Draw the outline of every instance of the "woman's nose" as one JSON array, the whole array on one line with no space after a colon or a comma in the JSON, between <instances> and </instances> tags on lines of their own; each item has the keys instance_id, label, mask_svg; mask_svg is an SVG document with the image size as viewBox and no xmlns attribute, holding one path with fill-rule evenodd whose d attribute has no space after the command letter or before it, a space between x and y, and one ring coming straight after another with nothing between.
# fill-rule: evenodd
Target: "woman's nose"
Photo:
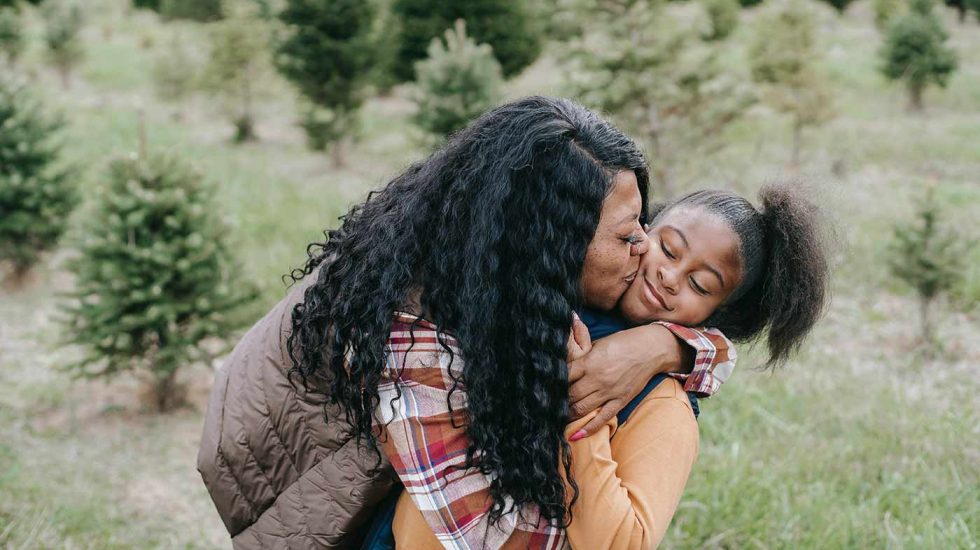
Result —
<instances>
[{"instance_id":1,"label":"woman's nose","mask_svg":"<svg viewBox=\"0 0 980 550\"><path fill-rule=\"evenodd\" d=\"M634 244L630 245L630 256L637 256L645 254L649 249L649 239L645 233L641 233L640 240Z\"/></svg>"}]
</instances>

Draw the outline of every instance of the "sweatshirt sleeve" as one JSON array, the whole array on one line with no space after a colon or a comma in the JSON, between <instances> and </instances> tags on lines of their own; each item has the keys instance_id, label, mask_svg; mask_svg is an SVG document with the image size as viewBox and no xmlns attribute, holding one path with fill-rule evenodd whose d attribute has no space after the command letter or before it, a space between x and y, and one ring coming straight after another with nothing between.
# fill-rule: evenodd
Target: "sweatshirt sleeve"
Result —
<instances>
[{"instance_id":1,"label":"sweatshirt sleeve","mask_svg":"<svg viewBox=\"0 0 980 550\"><path fill-rule=\"evenodd\" d=\"M664 321L654 322L665 327L695 350L695 359L691 372L686 374L670 373L670 376L681 381L685 391L692 392L698 397L709 397L718 391L720 387L731 375L737 359L737 354L733 344L720 330L713 328L692 328Z\"/></svg>"},{"instance_id":2,"label":"sweatshirt sleeve","mask_svg":"<svg viewBox=\"0 0 980 550\"><path fill-rule=\"evenodd\" d=\"M614 417L593 435L571 443L572 472L580 493L572 509L573 516L567 532L572 548L599 548L617 550L655 548L663 538L679 502L698 452L699 444L698 426L683 388L677 381L667 379L644 399L620 430ZM595 412L567 425L566 438L574 433L595 416Z\"/></svg>"}]
</instances>

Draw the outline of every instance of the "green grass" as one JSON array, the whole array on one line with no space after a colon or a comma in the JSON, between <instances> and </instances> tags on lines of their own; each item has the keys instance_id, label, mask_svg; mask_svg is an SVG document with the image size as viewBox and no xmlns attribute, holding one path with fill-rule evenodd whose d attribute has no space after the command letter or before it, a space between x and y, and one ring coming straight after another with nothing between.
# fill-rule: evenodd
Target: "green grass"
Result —
<instances>
[{"instance_id":1,"label":"green grass","mask_svg":"<svg viewBox=\"0 0 980 550\"><path fill-rule=\"evenodd\" d=\"M929 90L925 115L907 114L903 91L876 74L878 38L867 1L852 5L843 20L822 12L820 37L827 53L823 65L835 85L837 117L823 127L806 131L802 176L813 183L836 223L834 302L808 347L783 370L772 375L753 370L762 355L745 349L737 374L717 397L702 403L700 456L664 546L674 548L976 548L980 524L980 400L980 322L980 246L972 251L964 287L940 306L944 354L929 360L918 356L915 299L886 272L886 247L895 223L908 217L930 181L940 182L939 196L950 205L946 222L966 238L977 239L980 196L980 26L960 26L944 11L961 64L947 90ZM198 365L184 372L194 406L164 417L142 412L139 380L125 377L105 382L73 382L57 369L79 351L57 346L56 295L72 286L62 267L65 249L37 270L36 280L19 289L0 289L0 490L0 545L9 548L227 548L227 535L193 466L212 366ZM37 16L28 18L32 46L24 61L42 98L66 116L67 161L80 168L79 183L86 201L76 214L75 227L100 189L107 159L137 148L137 111L144 111L149 148L179 154L195 164L215 186L218 206L244 271L263 290L256 317L284 293L280 276L304 260L304 248L352 204L424 153L413 136L405 90L368 102L363 112L362 139L349 150L345 168L333 168L326 156L309 152L295 123L296 103L286 84L271 76L269 97L258 106L259 143L231 146L231 127L214 100L202 95L187 102L183 121L173 119L174 107L155 100L149 78L150 64L173 28L147 13L126 13L123 0L98 0L84 37L87 55L67 92L44 62ZM765 180L785 176L790 144L788 120L759 108L726 132L727 149L692 164L679 176L691 186L725 185L750 195ZM507 96L562 93L561 70L547 57L509 85ZM738 63L753 29L745 24L736 33L730 58ZM182 35L204 48L206 26L180 23Z\"/></svg>"}]
</instances>

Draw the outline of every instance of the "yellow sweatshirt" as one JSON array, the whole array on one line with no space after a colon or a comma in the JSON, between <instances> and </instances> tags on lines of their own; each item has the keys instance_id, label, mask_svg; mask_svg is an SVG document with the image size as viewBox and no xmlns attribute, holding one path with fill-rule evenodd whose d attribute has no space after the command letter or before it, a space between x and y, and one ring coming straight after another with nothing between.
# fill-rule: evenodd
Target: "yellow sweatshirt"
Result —
<instances>
[{"instance_id":1,"label":"yellow sweatshirt","mask_svg":"<svg viewBox=\"0 0 980 550\"><path fill-rule=\"evenodd\" d=\"M582 550L653 549L661 542L678 504L699 449L698 427L686 394L678 381L666 379L647 395L624 426L618 427L615 417L592 436L570 443L572 454L572 474L579 487L579 496L572 509L573 519L566 531L571 548ZM396 547L414 550L440 550L442 546L408 495L403 493L398 502L393 523ZM566 439L581 428L598 413L594 412L566 426Z\"/></svg>"}]
</instances>

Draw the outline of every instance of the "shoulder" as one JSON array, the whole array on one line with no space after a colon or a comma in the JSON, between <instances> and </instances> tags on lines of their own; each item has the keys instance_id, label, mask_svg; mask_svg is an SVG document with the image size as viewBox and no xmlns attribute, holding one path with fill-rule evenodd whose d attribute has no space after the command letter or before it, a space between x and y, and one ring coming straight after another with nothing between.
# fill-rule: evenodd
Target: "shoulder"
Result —
<instances>
[{"instance_id":1,"label":"shoulder","mask_svg":"<svg viewBox=\"0 0 980 550\"><path fill-rule=\"evenodd\" d=\"M386 360L385 379L395 382L420 384L442 390L461 387L463 361L458 343L454 337L441 331L433 324L423 319L402 313L395 313L386 345Z\"/></svg>"},{"instance_id":2,"label":"shoulder","mask_svg":"<svg viewBox=\"0 0 980 550\"><path fill-rule=\"evenodd\" d=\"M635 434L646 439L657 434L670 434L674 437L692 438L696 442L698 438L698 425L688 397L681 383L672 378L666 378L645 396L625 424L616 432L619 439L628 439Z\"/></svg>"}]
</instances>

